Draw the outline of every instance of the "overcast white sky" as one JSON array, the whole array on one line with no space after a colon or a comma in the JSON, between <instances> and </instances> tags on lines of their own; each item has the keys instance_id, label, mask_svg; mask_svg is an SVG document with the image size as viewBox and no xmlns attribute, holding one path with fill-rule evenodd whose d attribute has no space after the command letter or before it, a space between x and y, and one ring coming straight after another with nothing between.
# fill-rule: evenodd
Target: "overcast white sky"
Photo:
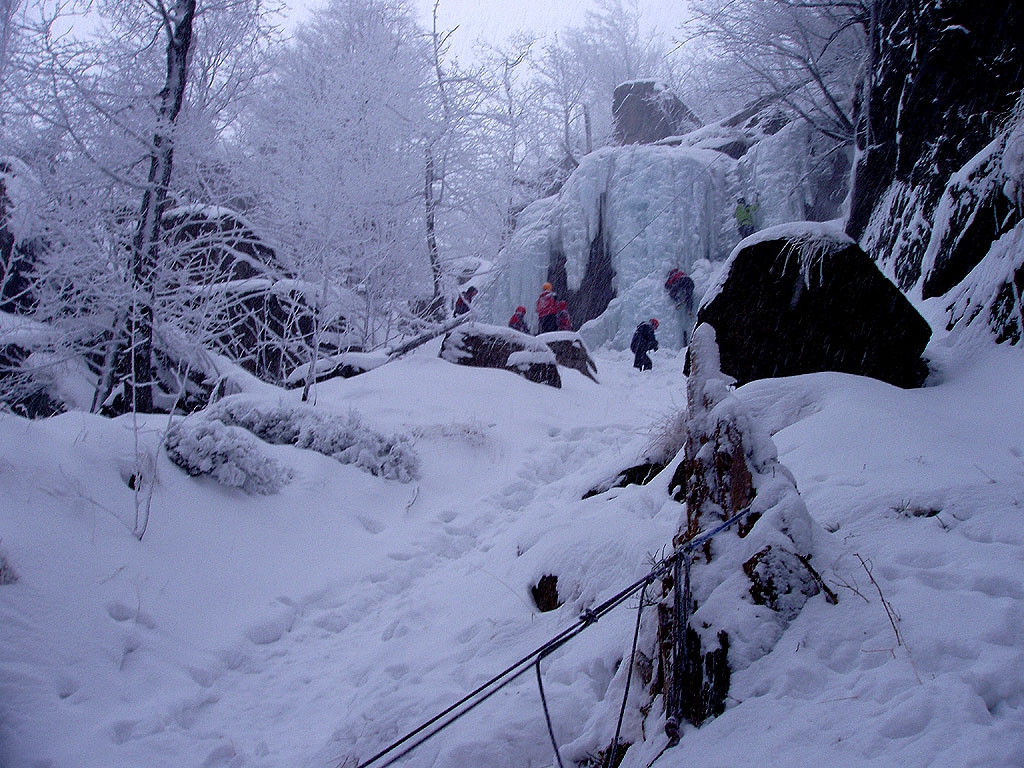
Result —
<instances>
[{"instance_id":1,"label":"overcast white sky","mask_svg":"<svg viewBox=\"0 0 1024 768\"><path fill-rule=\"evenodd\" d=\"M480 38L496 41L503 40L516 31L550 32L583 22L586 10L593 5L586 0L440 0L439 17L443 29L459 28L454 43L459 51L468 50ZM660 30L669 37L684 15L685 0L639 0L639 7L646 23ZM310 9L323 4L324 0L287 0L291 19L301 19ZM420 10L421 22L428 24L434 0L410 0Z\"/></svg>"}]
</instances>

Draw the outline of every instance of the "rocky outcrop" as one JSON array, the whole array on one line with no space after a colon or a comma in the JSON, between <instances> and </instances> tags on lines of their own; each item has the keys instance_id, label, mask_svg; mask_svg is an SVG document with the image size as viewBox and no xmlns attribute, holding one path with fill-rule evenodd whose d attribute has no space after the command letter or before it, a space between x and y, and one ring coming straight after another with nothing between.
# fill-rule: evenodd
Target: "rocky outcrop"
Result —
<instances>
[{"instance_id":1,"label":"rocky outcrop","mask_svg":"<svg viewBox=\"0 0 1024 768\"><path fill-rule=\"evenodd\" d=\"M998 134L1000 118L1011 113L1024 86L1024 48L1020 43L1020 30L1024 25L1024 3L929 2L915 3L877 2L864 118L857 137L860 158L856 167L847 232L892 274L901 289L908 290L923 278L930 280L927 293L937 296L950 288L984 257L994 233L978 229L968 235L948 262L936 261L936 275L922 275L922 261L930 238L935 209L952 176L958 172Z\"/></svg>"},{"instance_id":2,"label":"rocky outcrop","mask_svg":"<svg viewBox=\"0 0 1024 768\"><path fill-rule=\"evenodd\" d=\"M698 311L697 324L706 323L716 329L723 371L742 384L751 380L824 371L835 371L871 377L902 387L921 386L928 372L922 354L931 334L930 327L900 291L850 239L824 226L804 222L766 230L754 241L734 252L727 264L719 289L707 297Z\"/></svg>"},{"instance_id":3,"label":"rocky outcrop","mask_svg":"<svg viewBox=\"0 0 1024 768\"><path fill-rule=\"evenodd\" d=\"M612 107L614 122L615 139L618 144L651 144L671 136L681 135L700 126L701 122L685 104L665 85L654 80L639 80L621 84L614 90Z\"/></svg>"},{"instance_id":4,"label":"rocky outcrop","mask_svg":"<svg viewBox=\"0 0 1024 768\"><path fill-rule=\"evenodd\" d=\"M502 369L511 371L531 381L561 388L561 379L557 367L555 355L543 341L507 328L473 323L468 323L451 330L443 339L440 352L440 358L460 365Z\"/></svg>"},{"instance_id":5,"label":"rocky outcrop","mask_svg":"<svg viewBox=\"0 0 1024 768\"><path fill-rule=\"evenodd\" d=\"M997 343L1020 344L1024 338L1024 222L1024 114L1022 107L1001 134L965 166L949 183L940 202L928 250L925 255L925 278L922 284L923 297L949 295L947 330L980 330ZM976 263L979 252L985 256Z\"/></svg>"},{"instance_id":6,"label":"rocky outcrop","mask_svg":"<svg viewBox=\"0 0 1024 768\"><path fill-rule=\"evenodd\" d=\"M295 279L280 264L273 250L232 210L208 206L189 206L170 210L163 217L170 258L165 274L168 287L183 286L203 294L205 319L213 348L259 378L274 384L284 384L290 374L313 358L315 308L308 297L317 293L315 289ZM342 352L346 325L344 318L339 318L328 328L320 330L318 356L322 358Z\"/></svg>"},{"instance_id":7,"label":"rocky outcrop","mask_svg":"<svg viewBox=\"0 0 1024 768\"><path fill-rule=\"evenodd\" d=\"M576 370L597 383L596 375L597 367L583 341L576 333L569 331L557 331L538 335L536 338L544 342L555 355L557 364L564 367Z\"/></svg>"},{"instance_id":8,"label":"rocky outcrop","mask_svg":"<svg viewBox=\"0 0 1024 768\"><path fill-rule=\"evenodd\" d=\"M984 257L994 243L1022 220L1022 208L1006 192L1008 183L1013 182L1004 170L1003 159L1010 133L1003 132L951 178L944 189L935 214L929 243L923 262L921 292L924 299L944 295L960 283Z\"/></svg>"},{"instance_id":9,"label":"rocky outcrop","mask_svg":"<svg viewBox=\"0 0 1024 768\"><path fill-rule=\"evenodd\" d=\"M43 248L41 239L31 232L34 214L33 198L38 194L38 185L33 174L24 164L12 157L0 157L0 311L24 315L35 307L32 283L37 261Z\"/></svg>"},{"instance_id":10,"label":"rocky outcrop","mask_svg":"<svg viewBox=\"0 0 1024 768\"><path fill-rule=\"evenodd\" d=\"M1024 223L1021 223L994 244L985 258L950 296L953 300L947 309L949 316L947 329L951 331L975 332L998 343L1018 345L1024 342L1024 234Z\"/></svg>"}]
</instances>

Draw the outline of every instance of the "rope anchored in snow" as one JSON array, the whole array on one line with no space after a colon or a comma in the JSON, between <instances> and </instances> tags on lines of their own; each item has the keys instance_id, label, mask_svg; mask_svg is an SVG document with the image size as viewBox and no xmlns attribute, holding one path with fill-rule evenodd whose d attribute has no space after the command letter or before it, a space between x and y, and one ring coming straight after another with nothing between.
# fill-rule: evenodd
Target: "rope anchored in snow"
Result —
<instances>
[{"instance_id":1,"label":"rope anchored in snow","mask_svg":"<svg viewBox=\"0 0 1024 768\"><path fill-rule=\"evenodd\" d=\"M637 613L643 611L643 597L646 587L675 567L676 562L689 557L689 553L732 525L751 511L749 505L714 528L692 538L678 547L671 555L657 563L650 572L596 607L584 611L574 625L562 631L448 707L384 748L370 758L358 764L356 768L366 768L375 764L380 768L390 766L439 733L533 668L536 672L542 704L558 765L562 764L548 709L541 676L540 661L568 642L639 591L642 599ZM621 710L611 753L613 759L620 733L624 701ZM638 614L636 634L633 642L635 651L640 618ZM628 696L629 675L625 695Z\"/></svg>"}]
</instances>

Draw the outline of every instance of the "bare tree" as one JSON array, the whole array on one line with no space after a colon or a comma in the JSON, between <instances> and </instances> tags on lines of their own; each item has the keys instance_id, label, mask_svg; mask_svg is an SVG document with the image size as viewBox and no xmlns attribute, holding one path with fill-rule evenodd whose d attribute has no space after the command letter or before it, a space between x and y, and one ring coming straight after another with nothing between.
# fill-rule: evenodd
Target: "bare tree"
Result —
<instances>
[{"instance_id":1,"label":"bare tree","mask_svg":"<svg viewBox=\"0 0 1024 768\"><path fill-rule=\"evenodd\" d=\"M128 407L147 412L154 409L155 338L171 304L178 300L200 313L194 296L170 296L160 287L163 264L175 261L163 228L163 216L170 206L214 196L225 175L215 170L218 141L235 116L230 109L257 69L265 30L261 0L148 0L143 3L109 0L80 3L72 1L39 6L25 17L24 40L14 65L23 86L11 96L10 121L20 123L13 149L35 170L48 197L43 236L46 244L38 266L39 318L54 330L54 342L84 356L97 369L96 407L122 382ZM86 35L75 35L72 19L85 10L95 23Z\"/></svg>"},{"instance_id":2,"label":"bare tree","mask_svg":"<svg viewBox=\"0 0 1024 768\"><path fill-rule=\"evenodd\" d=\"M824 135L841 144L849 144L852 140L859 110L856 88L863 63L870 24L870 0L698 0L690 6L695 18L688 26L688 42L701 48L706 59L717 62L717 79L729 89L737 89L747 101L772 93Z\"/></svg>"},{"instance_id":3,"label":"bare tree","mask_svg":"<svg viewBox=\"0 0 1024 768\"><path fill-rule=\"evenodd\" d=\"M248 113L241 123L240 142L246 156L243 175L255 198L249 215L264 231L271 232L285 262L313 285L327 285L351 298L344 310L353 328L360 327L362 347L380 344L389 336L390 305L421 290L434 273L424 246L424 163L423 134L431 74L428 45L404 7L390 0L335 0L314 13L297 31L293 42L276 53L271 71L248 104Z\"/></svg>"},{"instance_id":4,"label":"bare tree","mask_svg":"<svg viewBox=\"0 0 1024 768\"><path fill-rule=\"evenodd\" d=\"M155 275L160 256L161 236L161 218L168 201L174 155L174 130L183 102L188 76L188 59L192 39L197 0L174 0L173 5L167 6L160 0L153 3L166 39L166 79L160 92L156 128L152 140L147 181L143 191L131 252L130 274L133 301L128 327L128 337L130 345L131 373L127 385L132 411L150 413L153 409L153 354Z\"/></svg>"}]
</instances>

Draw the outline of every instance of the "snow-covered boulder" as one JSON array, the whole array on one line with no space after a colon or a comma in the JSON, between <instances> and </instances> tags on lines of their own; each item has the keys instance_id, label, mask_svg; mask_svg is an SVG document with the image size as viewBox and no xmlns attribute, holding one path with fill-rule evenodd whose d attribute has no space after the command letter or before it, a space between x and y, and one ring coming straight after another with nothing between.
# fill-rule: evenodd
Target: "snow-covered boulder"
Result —
<instances>
[{"instance_id":1,"label":"snow-covered boulder","mask_svg":"<svg viewBox=\"0 0 1024 768\"><path fill-rule=\"evenodd\" d=\"M700 126L700 121L686 105L664 84L654 80L638 80L624 83L616 87L613 94L612 110L614 121L614 134L617 144L651 144L671 136L680 135Z\"/></svg>"},{"instance_id":2,"label":"snow-covered boulder","mask_svg":"<svg viewBox=\"0 0 1024 768\"><path fill-rule=\"evenodd\" d=\"M340 316L316 334L314 315L316 306L333 301L320 295L320 288L296 279L280 261L275 252L238 213L222 207L191 205L170 209L162 217L170 254L164 278L169 288L181 286L203 296L206 303L201 323L212 331L214 351L224 355L257 377L270 383L283 384L294 370L313 360L312 346L316 339L321 357L345 351L348 346L345 320Z\"/></svg>"},{"instance_id":3,"label":"snow-covered boulder","mask_svg":"<svg viewBox=\"0 0 1024 768\"><path fill-rule=\"evenodd\" d=\"M921 356L932 332L929 325L893 283L884 276L873 261L835 225L801 222L765 230L744 240L729 258L718 285L707 295L698 311L698 323L706 323L716 329L723 371L742 384L753 380L823 371L835 371L873 377L900 387L921 386L928 370Z\"/></svg>"},{"instance_id":4,"label":"snow-covered boulder","mask_svg":"<svg viewBox=\"0 0 1024 768\"><path fill-rule=\"evenodd\" d=\"M23 315L0 311L0 401L6 409L28 418L45 418L72 409L89 409L94 390L94 378L82 356L53 354L53 341L56 331L50 326Z\"/></svg>"},{"instance_id":5,"label":"snow-covered boulder","mask_svg":"<svg viewBox=\"0 0 1024 768\"><path fill-rule=\"evenodd\" d=\"M561 366L574 369L596 382L597 367L582 339L576 333L569 331L557 331L538 335L537 338L545 343L555 355L557 364Z\"/></svg>"},{"instance_id":6,"label":"snow-covered boulder","mask_svg":"<svg viewBox=\"0 0 1024 768\"><path fill-rule=\"evenodd\" d=\"M502 369L511 371L531 381L561 388L561 380L557 367L555 354L542 340L505 327L486 325L478 323L468 323L451 330L443 339L440 352L440 358L461 365Z\"/></svg>"}]
</instances>

